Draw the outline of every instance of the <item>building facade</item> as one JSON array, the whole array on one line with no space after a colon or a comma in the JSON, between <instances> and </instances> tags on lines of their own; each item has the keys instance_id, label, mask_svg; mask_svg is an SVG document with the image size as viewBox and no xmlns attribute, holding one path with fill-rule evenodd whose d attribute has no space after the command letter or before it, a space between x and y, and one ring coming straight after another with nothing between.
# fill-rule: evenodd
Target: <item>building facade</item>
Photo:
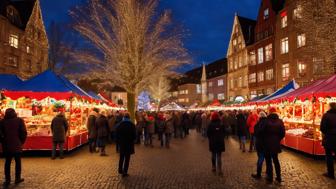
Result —
<instances>
[{"instance_id":1,"label":"building facade","mask_svg":"<svg viewBox=\"0 0 336 189\"><path fill-rule=\"evenodd\" d=\"M262 0L260 6L256 24L255 29L255 34L254 43L248 47L249 80L250 99L260 96L272 94L276 89L276 80L275 73L276 75L275 56L275 41L276 19L276 13L273 9L272 4L270 0Z\"/></svg>"},{"instance_id":2,"label":"building facade","mask_svg":"<svg viewBox=\"0 0 336 189\"><path fill-rule=\"evenodd\" d=\"M0 73L14 74L24 79L31 77L45 71L48 67L48 41L42 17L42 12L40 6L39 0L14 1L8 0L1 0L0 5Z\"/></svg>"},{"instance_id":3,"label":"building facade","mask_svg":"<svg viewBox=\"0 0 336 189\"><path fill-rule=\"evenodd\" d=\"M228 93L227 96L229 101L243 101L249 99L248 75L249 75L248 66L248 52L247 47L253 43L254 39L254 30L256 22L253 20L247 18L241 17L236 14L234 20L233 27L230 40L227 54L228 66L228 77L227 75L228 89L227 88Z\"/></svg>"},{"instance_id":4,"label":"building facade","mask_svg":"<svg viewBox=\"0 0 336 189\"><path fill-rule=\"evenodd\" d=\"M325 76L322 69L323 60L319 58L312 53L307 50L310 38L311 40L313 38L309 36L309 33L305 32L304 28L299 28L297 24L302 16L302 8L299 0L289 0L284 3L284 8L280 10L279 14L277 15L275 45L275 52L277 75L276 77L277 81L277 87L279 88L287 84L290 80L295 79L297 83L301 86L307 85L313 81Z\"/></svg>"}]
</instances>

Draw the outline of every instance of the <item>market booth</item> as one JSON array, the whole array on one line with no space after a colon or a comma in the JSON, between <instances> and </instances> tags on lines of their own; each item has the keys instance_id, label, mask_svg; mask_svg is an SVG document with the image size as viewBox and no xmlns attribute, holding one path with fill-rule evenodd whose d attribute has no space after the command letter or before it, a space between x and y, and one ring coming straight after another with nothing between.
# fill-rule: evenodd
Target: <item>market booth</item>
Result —
<instances>
[{"instance_id":1,"label":"market booth","mask_svg":"<svg viewBox=\"0 0 336 189\"><path fill-rule=\"evenodd\" d=\"M277 107L279 113L285 124L286 130L286 135L282 143L284 146L313 155L324 155L325 153L322 143L322 135L320 131L320 124L322 116L329 108L329 102L336 102L336 75L331 77L323 80L314 81L311 85L300 88L275 98L271 98L263 102L257 103L257 108L261 108L265 109L270 106Z\"/></svg>"},{"instance_id":2,"label":"market booth","mask_svg":"<svg viewBox=\"0 0 336 189\"><path fill-rule=\"evenodd\" d=\"M64 146L65 150L71 150L81 145L85 144L88 140L86 125L87 118L92 108L96 107L102 109L110 109L112 108L98 100L93 98L84 91L65 78L57 75L53 72L48 70L23 83L17 91L5 90L1 92L1 109L14 108L20 117L22 117L25 121L28 133L27 139L24 145L24 150L52 150L52 143L50 127L52 120L59 110L63 110L69 123L69 127L66 141Z\"/></svg>"}]
</instances>

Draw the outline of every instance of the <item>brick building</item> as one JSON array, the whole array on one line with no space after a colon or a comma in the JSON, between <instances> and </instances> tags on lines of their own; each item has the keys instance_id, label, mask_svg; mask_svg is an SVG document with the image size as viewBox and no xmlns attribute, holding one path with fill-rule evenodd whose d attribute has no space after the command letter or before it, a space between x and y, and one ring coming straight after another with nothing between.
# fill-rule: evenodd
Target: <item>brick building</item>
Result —
<instances>
[{"instance_id":1,"label":"brick building","mask_svg":"<svg viewBox=\"0 0 336 189\"><path fill-rule=\"evenodd\" d=\"M249 93L251 99L255 97L264 95L268 95L274 92L276 88L275 70L276 70L275 62L274 58L274 51L276 20L276 13L273 9L272 4L270 0L262 0L260 6L256 24L255 29L255 39L253 44L248 47L249 79L249 85L250 95Z\"/></svg>"},{"instance_id":2,"label":"brick building","mask_svg":"<svg viewBox=\"0 0 336 189\"><path fill-rule=\"evenodd\" d=\"M236 15L235 15L232 32L227 54L228 64L228 73L227 77L228 87L228 100L233 101L238 100L247 100L249 95L248 80L248 52L247 47L253 43L254 39L254 30L256 22L253 20Z\"/></svg>"},{"instance_id":3,"label":"brick building","mask_svg":"<svg viewBox=\"0 0 336 189\"><path fill-rule=\"evenodd\" d=\"M42 72L48 68L48 40L42 18L42 12L40 6L39 0L1 0L0 3L0 73L15 74L24 79L28 78Z\"/></svg>"},{"instance_id":4,"label":"brick building","mask_svg":"<svg viewBox=\"0 0 336 189\"><path fill-rule=\"evenodd\" d=\"M311 37L309 37L309 33L305 32L304 28L298 28L297 25L298 20L303 16L301 14L302 8L299 0L289 0L284 3L284 7L279 12L277 16L276 28L275 45L275 53L277 73L277 88L282 87L292 79L295 79L300 86L304 86L319 78L324 75L321 70L322 60L307 51L307 46Z\"/></svg>"}]
</instances>

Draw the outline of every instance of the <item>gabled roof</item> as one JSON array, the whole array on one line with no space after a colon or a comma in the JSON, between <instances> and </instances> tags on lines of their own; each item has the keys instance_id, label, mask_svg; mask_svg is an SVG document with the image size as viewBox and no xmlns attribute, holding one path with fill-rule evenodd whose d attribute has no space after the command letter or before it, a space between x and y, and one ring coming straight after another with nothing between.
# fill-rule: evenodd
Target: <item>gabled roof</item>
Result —
<instances>
[{"instance_id":1,"label":"gabled roof","mask_svg":"<svg viewBox=\"0 0 336 189\"><path fill-rule=\"evenodd\" d=\"M17 21L12 22L12 24L13 24L19 28L24 30L25 29L28 22L32 13L35 3L36 0L0 0L0 14L7 18L7 12L6 10L7 6L12 5L18 12L19 13L21 22Z\"/></svg>"},{"instance_id":2,"label":"gabled roof","mask_svg":"<svg viewBox=\"0 0 336 189\"><path fill-rule=\"evenodd\" d=\"M254 29L256 25L256 21L251 19L239 16L237 16L238 20L240 24L243 35L246 45L247 46L253 43L254 41Z\"/></svg>"}]
</instances>

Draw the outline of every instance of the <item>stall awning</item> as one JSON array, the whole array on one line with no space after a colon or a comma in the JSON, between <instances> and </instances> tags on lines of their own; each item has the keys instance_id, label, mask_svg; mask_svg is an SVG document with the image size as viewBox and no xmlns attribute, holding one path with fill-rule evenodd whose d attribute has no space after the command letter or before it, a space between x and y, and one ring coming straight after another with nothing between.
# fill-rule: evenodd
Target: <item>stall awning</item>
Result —
<instances>
[{"instance_id":1,"label":"stall awning","mask_svg":"<svg viewBox=\"0 0 336 189\"><path fill-rule=\"evenodd\" d=\"M23 81L15 75L7 74L0 74L0 90L21 90L22 84L23 86Z\"/></svg>"},{"instance_id":2,"label":"stall awning","mask_svg":"<svg viewBox=\"0 0 336 189\"><path fill-rule=\"evenodd\" d=\"M182 111L186 110L174 102L172 102L166 105L159 109L162 111Z\"/></svg>"},{"instance_id":3,"label":"stall awning","mask_svg":"<svg viewBox=\"0 0 336 189\"><path fill-rule=\"evenodd\" d=\"M296 80L292 80L292 81L288 83L288 84L274 92L274 93L259 100L258 101L258 102L262 102L272 100L279 98L280 98L293 91L294 91L299 88L299 85L294 81Z\"/></svg>"}]
</instances>

